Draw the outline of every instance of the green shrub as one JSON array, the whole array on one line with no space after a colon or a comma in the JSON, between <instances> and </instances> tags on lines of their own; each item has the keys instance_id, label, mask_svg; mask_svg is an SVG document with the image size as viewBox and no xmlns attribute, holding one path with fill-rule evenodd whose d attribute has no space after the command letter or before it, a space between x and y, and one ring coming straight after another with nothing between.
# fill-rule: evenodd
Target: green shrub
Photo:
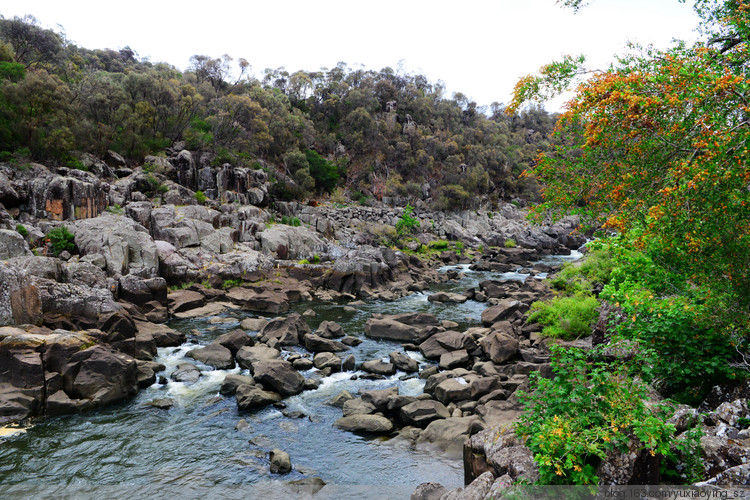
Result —
<instances>
[{"instance_id":1,"label":"green shrub","mask_svg":"<svg viewBox=\"0 0 750 500\"><path fill-rule=\"evenodd\" d=\"M241 279L229 279L223 281L222 286L223 289L228 289L236 287L241 286L243 282Z\"/></svg>"},{"instance_id":2,"label":"green shrub","mask_svg":"<svg viewBox=\"0 0 750 500\"><path fill-rule=\"evenodd\" d=\"M146 178L146 182L147 182L149 186L148 195L155 196L159 194L163 194L169 191L168 187L160 183L160 182L153 174L149 173Z\"/></svg>"},{"instance_id":3,"label":"green shrub","mask_svg":"<svg viewBox=\"0 0 750 500\"><path fill-rule=\"evenodd\" d=\"M311 263L308 259L302 259L298 261L298 264L303 265L307 265Z\"/></svg>"},{"instance_id":4,"label":"green shrub","mask_svg":"<svg viewBox=\"0 0 750 500\"><path fill-rule=\"evenodd\" d=\"M21 224L17 224L16 226L16 230L19 234L25 238L29 233L27 228Z\"/></svg>"},{"instance_id":5,"label":"green shrub","mask_svg":"<svg viewBox=\"0 0 750 500\"><path fill-rule=\"evenodd\" d=\"M49 231L46 236L46 240L50 243L53 255L58 256L64 251L73 252L75 248L74 235L64 225Z\"/></svg>"},{"instance_id":6,"label":"green shrub","mask_svg":"<svg viewBox=\"0 0 750 500\"><path fill-rule=\"evenodd\" d=\"M597 248L587 253L581 261L577 263L567 263L562 269L550 282L553 288L563 291L569 294L581 293L582 292L587 293L591 291L596 283L603 285L608 284L614 264L612 254L606 246L601 248Z\"/></svg>"},{"instance_id":7,"label":"green shrub","mask_svg":"<svg viewBox=\"0 0 750 500\"><path fill-rule=\"evenodd\" d=\"M115 205L108 206L106 210L111 213L118 215L122 215L124 214L124 210L123 209L119 204L115 204Z\"/></svg>"},{"instance_id":8,"label":"green shrub","mask_svg":"<svg viewBox=\"0 0 750 500\"><path fill-rule=\"evenodd\" d=\"M440 210L450 210L465 209L469 204L473 196L467 192L462 186L455 184L449 184L440 187L437 191L436 203L436 208Z\"/></svg>"},{"instance_id":9,"label":"green shrub","mask_svg":"<svg viewBox=\"0 0 750 500\"><path fill-rule=\"evenodd\" d=\"M409 204L407 204L401 217L397 222L395 227L398 234L403 235L413 232L420 227L420 223L418 219L413 216L413 207Z\"/></svg>"},{"instance_id":10,"label":"green shrub","mask_svg":"<svg viewBox=\"0 0 750 500\"><path fill-rule=\"evenodd\" d=\"M431 241L428 245L430 249L435 250L440 250L440 251L448 249L449 245L448 241L444 240L437 240L435 241Z\"/></svg>"},{"instance_id":11,"label":"green shrub","mask_svg":"<svg viewBox=\"0 0 750 500\"><path fill-rule=\"evenodd\" d=\"M527 322L532 323L538 323L544 326L542 334L548 337L570 340L585 336L590 335L592 324L598 317L597 308L599 304L595 297L583 295L569 297L557 297L548 302L537 301L532 304Z\"/></svg>"},{"instance_id":12,"label":"green shrub","mask_svg":"<svg viewBox=\"0 0 750 500\"><path fill-rule=\"evenodd\" d=\"M281 221L279 221L283 224L295 227L299 227L302 224L300 219L296 217L282 216Z\"/></svg>"},{"instance_id":13,"label":"green shrub","mask_svg":"<svg viewBox=\"0 0 750 500\"><path fill-rule=\"evenodd\" d=\"M664 422L664 416L656 414L646 404L647 391L644 385L629 377L623 365L614 366L592 361L584 351L553 346L552 368L556 376L551 379L541 378L536 371L530 375L531 392L520 397L525 409L516 426L517 435L524 439L539 467L541 484L597 484L596 468L610 450L626 450L631 438L636 440L637 450L647 450L653 455L672 456L671 448L675 427Z\"/></svg>"},{"instance_id":14,"label":"green shrub","mask_svg":"<svg viewBox=\"0 0 750 500\"><path fill-rule=\"evenodd\" d=\"M506 240L505 239L504 246L506 248L515 248L517 245L516 239L510 238Z\"/></svg>"},{"instance_id":15,"label":"green shrub","mask_svg":"<svg viewBox=\"0 0 750 500\"><path fill-rule=\"evenodd\" d=\"M83 164L81 160L69 154L64 154L60 159L62 165L68 168L85 171L88 171L88 168Z\"/></svg>"},{"instance_id":16,"label":"green shrub","mask_svg":"<svg viewBox=\"0 0 750 500\"><path fill-rule=\"evenodd\" d=\"M199 190L195 192L195 198L198 203L202 205L206 202L207 198L205 194L200 190Z\"/></svg>"}]
</instances>

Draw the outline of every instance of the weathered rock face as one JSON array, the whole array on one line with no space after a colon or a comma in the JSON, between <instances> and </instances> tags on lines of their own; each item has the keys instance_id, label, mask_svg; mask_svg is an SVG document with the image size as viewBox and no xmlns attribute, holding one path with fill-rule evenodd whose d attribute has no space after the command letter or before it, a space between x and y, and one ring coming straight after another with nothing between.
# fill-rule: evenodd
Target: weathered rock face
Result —
<instances>
[{"instance_id":1,"label":"weathered rock face","mask_svg":"<svg viewBox=\"0 0 750 500\"><path fill-rule=\"evenodd\" d=\"M298 313L294 313L286 317L278 318L271 321L260 331L259 339L263 342L273 339L281 345L288 346L299 345L302 337L310 332L310 328Z\"/></svg>"},{"instance_id":2,"label":"weathered rock face","mask_svg":"<svg viewBox=\"0 0 750 500\"><path fill-rule=\"evenodd\" d=\"M102 213L108 204L108 196L109 186L97 178L93 173L84 171L61 169L57 170L64 175L55 175L51 173L45 167L37 166L34 170L35 175L28 185L28 196L26 210L36 217L62 221L62 220L83 219L94 217Z\"/></svg>"},{"instance_id":3,"label":"weathered rock face","mask_svg":"<svg viewBox=\"0 0 750 500\"><path fill-rule=\"evenodd\" d=\"M0 262L0 326L16 324L42 324L42 306L39 291L32 278L28 277L25 272L7 262Z\"/></svg>"},{"instance_id":4,"label":"weathered rock face","mask_svg":"<svg viewBox=\"0 0 750 500\"><path fill-rule=\"evenodd\" d=\"M132 220L125 217L107 213L97 218L78 221L73 224L76 245L82 255L95 254L100 254L104 256L106 264L106 269L109 275L121 274L119 275L134 274L144 277L157 277L159 269L159 261L156 245L145 228Z\"/></svg>"},{"instance_id":5,"label":"weathered rock face","mask_svg":"<svg viewBox=\"0 0 750 500\"><path fill-rule=\"evenodd\" d=\"M519 342L512 336L504 332L496 331L489 334L480 340L480 344L484 352L493 362L498 364L503 363L511 359L518 353L519 347Z\"/></svg>"},{"instance_id":6,"label":"weathered rock face","mask_svg":"<svg viewBox=\"0 0 750 500\"><path fill-rule=\"evenodd\" d=\"M16 231L4 229L0 229L0 260L10 259L11 258L31 255L28 245L22 236Z\"/></svg>"}]
</instances>

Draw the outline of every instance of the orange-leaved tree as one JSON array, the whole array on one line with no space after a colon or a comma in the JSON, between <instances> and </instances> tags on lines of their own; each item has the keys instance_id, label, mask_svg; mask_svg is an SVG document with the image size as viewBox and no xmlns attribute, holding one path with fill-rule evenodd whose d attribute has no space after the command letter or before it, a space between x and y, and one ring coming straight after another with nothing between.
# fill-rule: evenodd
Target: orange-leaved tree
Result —
<instances>
[{"instance_id":1,"label":"orange-leaved tree","mask_svg":"<svg viewBox=\"0 0 750 500\"><path fill-rule=\"evenodd\" d=\"M541 156L531 173L542 183L545 202L534 209L536 217L568 213L579 214L587 227L613 227L623 232L635 229L640 243L657 249L665 264L685 275L697 285L705 285L729 298L733 308L747 317L750 300L750 164L747 159L750 136L750 81L747 68L750 63L750 0L696 0L695 9L702 17L705 40L690 47L683 43L665 51L648 49L623 57L607 71L598 72L578 84L558 123L558 133L566 136L564 144ZM509 110L514 111L525 102L554 93L583 73L582 59L567 58L561 62L545 66L539 75L520 80ZM566 1L574 9L580 2Z\"/></svg>"}]
</instances>

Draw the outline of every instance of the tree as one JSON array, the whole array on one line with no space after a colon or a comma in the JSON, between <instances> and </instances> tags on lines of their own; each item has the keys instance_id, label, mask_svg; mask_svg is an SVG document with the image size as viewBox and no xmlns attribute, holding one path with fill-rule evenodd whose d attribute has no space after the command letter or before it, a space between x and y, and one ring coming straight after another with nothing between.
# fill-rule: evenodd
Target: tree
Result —
<instances>
[{"instance_id":1,"label":"tree","mask_svg":"<svg viewBox=\"0 0 750 500\"><path fill-rule=\"evenodd\" d=\"M53 61L62 48L62 42L59 36L55 32L41 28L37 20L33 16L27 15L22 18L16 17L12 19L0 19L0 37L12 47L15 55L15 61L23 64L27 68L37 64Z\"/></svg>"},{"instance_id":2,"label":"tree","mask_svg":"<svg viewBox=\"0 0 750 500\"><path fill-rule=\"evenodd\" d=\"M726 298L723 322L731 328L749 330L747 309L750 304L750 168L748 153L750 137L750 81L748 72L750 37L750 25L744 2L701 0L694 3L709 39L690 47L680 43L667 51L641 50L621 58L609 70L596 73L579 85L558 125L558 134L565 134L567 141L542 156L532 173L544 184L545 203L534 210L538 216L578 213L587 227L604 226L637 233L642 246L650 247L664 264L686 275L694 284L708 287ZM571 76L585 73L578 60L565 59L559 71L542 70L541 75L520 80L513 104L542 96L547 90L561 88Z\"/></svg>"}]
</instances>

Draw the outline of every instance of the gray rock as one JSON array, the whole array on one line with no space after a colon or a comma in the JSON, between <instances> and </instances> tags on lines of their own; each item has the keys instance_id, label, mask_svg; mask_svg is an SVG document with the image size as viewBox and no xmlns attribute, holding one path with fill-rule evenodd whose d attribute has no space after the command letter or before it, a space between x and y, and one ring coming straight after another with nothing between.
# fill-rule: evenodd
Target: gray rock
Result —
<instances>
[{"instance_id":1,"label":"gray rock","mask_svg":"<svg viewBox=\"0 0 750 500\"><path fill-rule=\"evenodd\" d=\"M441 355L439 363L439 368L443 370L449 370L458 367L465 367L469 364L470 358L469 353L464 349L454 351Z\"/></svg>"},{"instance_id":2,"label":"gray rock","mask_svg":"<svg viewBox=\"0 0 750 500\"><path fill-rule=\"evenodd\" d=\"M269 452L270 468L270 472L274 474L287 474L293 469L289 455L285 452L278 449L274 449Z\"/></svg>"},{"instance_id":3,"label":"gray rock","mask_svg":"<svg viewBox=\"0 0 750 500\"><path fill-rule=\"evenodd\" d=\"M322 353L318 353L314 356L313 361L315 368L322 370L329 368L334 372L339 372L341 369L342 360L334 353L324 352Z\"/></svg>"},{"instance_id":4,"label":"gray rock","mask_svg":"<svg viewBox=\"0 0 750 500\"><path fill-rule=\"evenodd\" d=\"M450 415L447 409L442 403L432 400L419 400L403 406L400 410L400 417L403 422L408 425L412 425L423 428L433 421L439 419L449 418Z\"/></svg>"},{"instance_id":5,"label":"gray rock","mask_svg":"<svg viewBox=\"0 0 750 500\"><path fill-rule=\"evenodd\" d=\"M342 430L358 433L373 434L388 434L393 430L393 426L392 422L383 416L375 415L353 415L344 417L338 419L333 425Z\"/></svg>"},{"instance_id":6,"label":"gray rock","mask_svg":"<svg viewBox=\"0 0 750 500\"><path fill-rule=\"evenodd\" d=\"M256 381L261 383L266 387L270 388L277 392L283 396L288 396L298 394L304 390L304 377L293 368L292 364L287 361L278 359L268 359L259 361L254 364L254 377Z\"/></svg>"},{"instance_id":7,"label":"gray rock","mask_svg":"<svg viewBox=\"0 0 750 500\"><path fill-rule=\"evenodd\" d=\"M409 373L417 372L419 368L418 362L414 359L403 353L396 351L390 353L389 357L392 364L399 370Z\"/></svg>"},{"instance_id":8,"label":"gray rock","mask_svg":"<svg viewBox=\"0 0 750 500\"><path fill-rule=\"evenodd\" d=\"M246 318L241 321L240 326L243 330L260 332L268 323L268 320L261 318Z\"/></svg>"},{"instance_id":9,"label":"gray rock","mask_svg":"<svg viewBox=\"0 0 750 500\"><path fill-rule=\"evenodd\" d=\"M371 373L379 375L392 375L396 373L396 368L393 364L384 362L381 360L371 360L363 363L360 368L365 371Z\"/></svg>"},{"instance_id":10,"label":"gray rock","mask_svg":"<svg viewBox=\"0 0 750 500\"><path fill-rule=\"evenodd\" d=\"M185 355L200 362L218 369L232 369L235 365L234 359L231 351L222 345L217 343L212 343L205 347L191 350Z\"/></svg>"},{"instance_id":11,"label":"gray rock","mask_svg":"<svg viewBox=\"0 0 750 500\"><path fill-rule=\"evenodd\" d=\"M508 318L516 311L523 307L522 303L516 300L508 299L503 299L498 304L483 311L481 316L482 322L485 326L490 326L495 323Z\"/></svg>"},{"instance_id":12,"label":"gray rock","mask_svg":"<svg viewBox=\"0 0 750 500\"><path fill-rule=\"evenodd\" d=\"M250 410L262 408L274 403L281 401L282 397L277 393L263 390L257 386L244 384L237 387L236 391L237 405L239 410Z\"/></svg>"},{"instance_id":13,"label":"gray rock","mask_svg":"<svg viewBox=\"0 0 750 500\"><path fill-rule=\"evenodd\" d=\"M4 229L0 229L0 260L11 259L9 258L17 257L30 256L31 252L28 247L28 245L22 236L16 231Z\"/></svg>"},{"instance_id":14,"label":"gray rock","mask_svg":"<svg viewBox=\"0 0 750 500\"><path fill-rule=\"evenodd\" d=\"M200 371L195 365L188 363L182 363L177 365L175 372L173 372L171 376L172 380L177 382L190 383L188 384L197 382L201 375Z\"/></svg>"},{"instance_id":15,"label":"gray rock","mask_svg":"<svg viewBox=\"0 0 750 500\"><path fill-rule=\"evenodd\" d=\"M239 349L236 355L236 361L241 368L250 370L254 374L254 365L263 360L277 359L280 355L280 351L262 344L260 344L253 346L246 346Z\"/></svg>"},{"instance_id":16,"label":"gray rock","mask_svg":"<svg viewBox=\"0 0 750 500\"><path fill-rule=\"evenodd\" d=\"M245 385L254 386L255 382L253 378L248 376L237 374L228 374L224 379L220 388L220 394L227 396L234 395L240 385Z\"/></svg>"},{"instance_id":17,"label":"gray rock","mask_svg":"<svg viewBox=\"0 0 750 500\"><path fill-rule=\"evenodd\" d=\"M338 408L343 408L344 404L348 401L354 399L354 396L348 391L344 390L339 393L325 403L329 405Z\"/></svg>"},{"instance_id":18,"label":"gray rock","mask_svg":"<svg viewBox=\"0 0 750 500\"><path fill-rule=\"evenodd\" d=\"M347 346L340 342L322 337L315 334L305 334L303 337L303 342L307 350L314 353L321 352L341 352L349 349Z\"/></svg>"},{"instance_id":19,"label":"gray rock","mask_svg":"<svg viewBox=\"0 0 750 500\"><path fill-rule=\"evenodd\" d=\"M411 495L410 500L439 500L449 491L444 486L438 483L423 483L419 485Z\"/></svg>"},{"instance_id":20,"label":"gray rock","mask_svg":"<svg viewBox=\"0 0 750 500\"><path fill-rule=\"evenodd\" d=\"M369 402L364 401L362 398L353 398L345 401L342 407L343 412L343 416L362 415L367 415L375 413L376 409L374 405Z\"/></svg>"},{"instance_id":21,"label":"gray rock","mask_svg":"<svg viewBox=\"0 0 750 500\"><path fill-rule=\"evenodd\" d=\"M480 340L480 344L484 352L494 363L501 364L511 359L518 353L519 345L518 341L513 337L507 333L494 331L489 334Z\"/></svg>"},{"instance_id":22,"label":"gray rock","mask_svg":"<svg viewBox=\"0 0 750 500\"><path fill-rule=\"evenodd\" d=\"M156 245L146 229L127 217L105 213L93 219L75 221L73 229L75 236L75 243L82 255L95 254L101 254L105 258L107 271L109 275L119 274L123 275L132 273L145 277L157 277L159 270L159 262Z\"/></svg>"},{"instance_id":23,"label":"gray rock","mask_svg":"<svg viewBox=\"0 0 750 500\"><path fill-rule=\"evenodd\" d=\"M434 395L441 403L446 404L453 402L462 401L471 399L471 385L460 381L456 379L452 378L439 383L435 388Z\"/></svg>"},{"instance_id":24,"label":"gray rock","mask_svg":"<svg viewBox=\"0 0 750 500\"><path fill-rule=\"evenodd\" d=\"M323 338L332 339L346 336L341 326L334 322L330 321L322 321L319 326L315 333Z\"/></svg>"}]
</instances>

